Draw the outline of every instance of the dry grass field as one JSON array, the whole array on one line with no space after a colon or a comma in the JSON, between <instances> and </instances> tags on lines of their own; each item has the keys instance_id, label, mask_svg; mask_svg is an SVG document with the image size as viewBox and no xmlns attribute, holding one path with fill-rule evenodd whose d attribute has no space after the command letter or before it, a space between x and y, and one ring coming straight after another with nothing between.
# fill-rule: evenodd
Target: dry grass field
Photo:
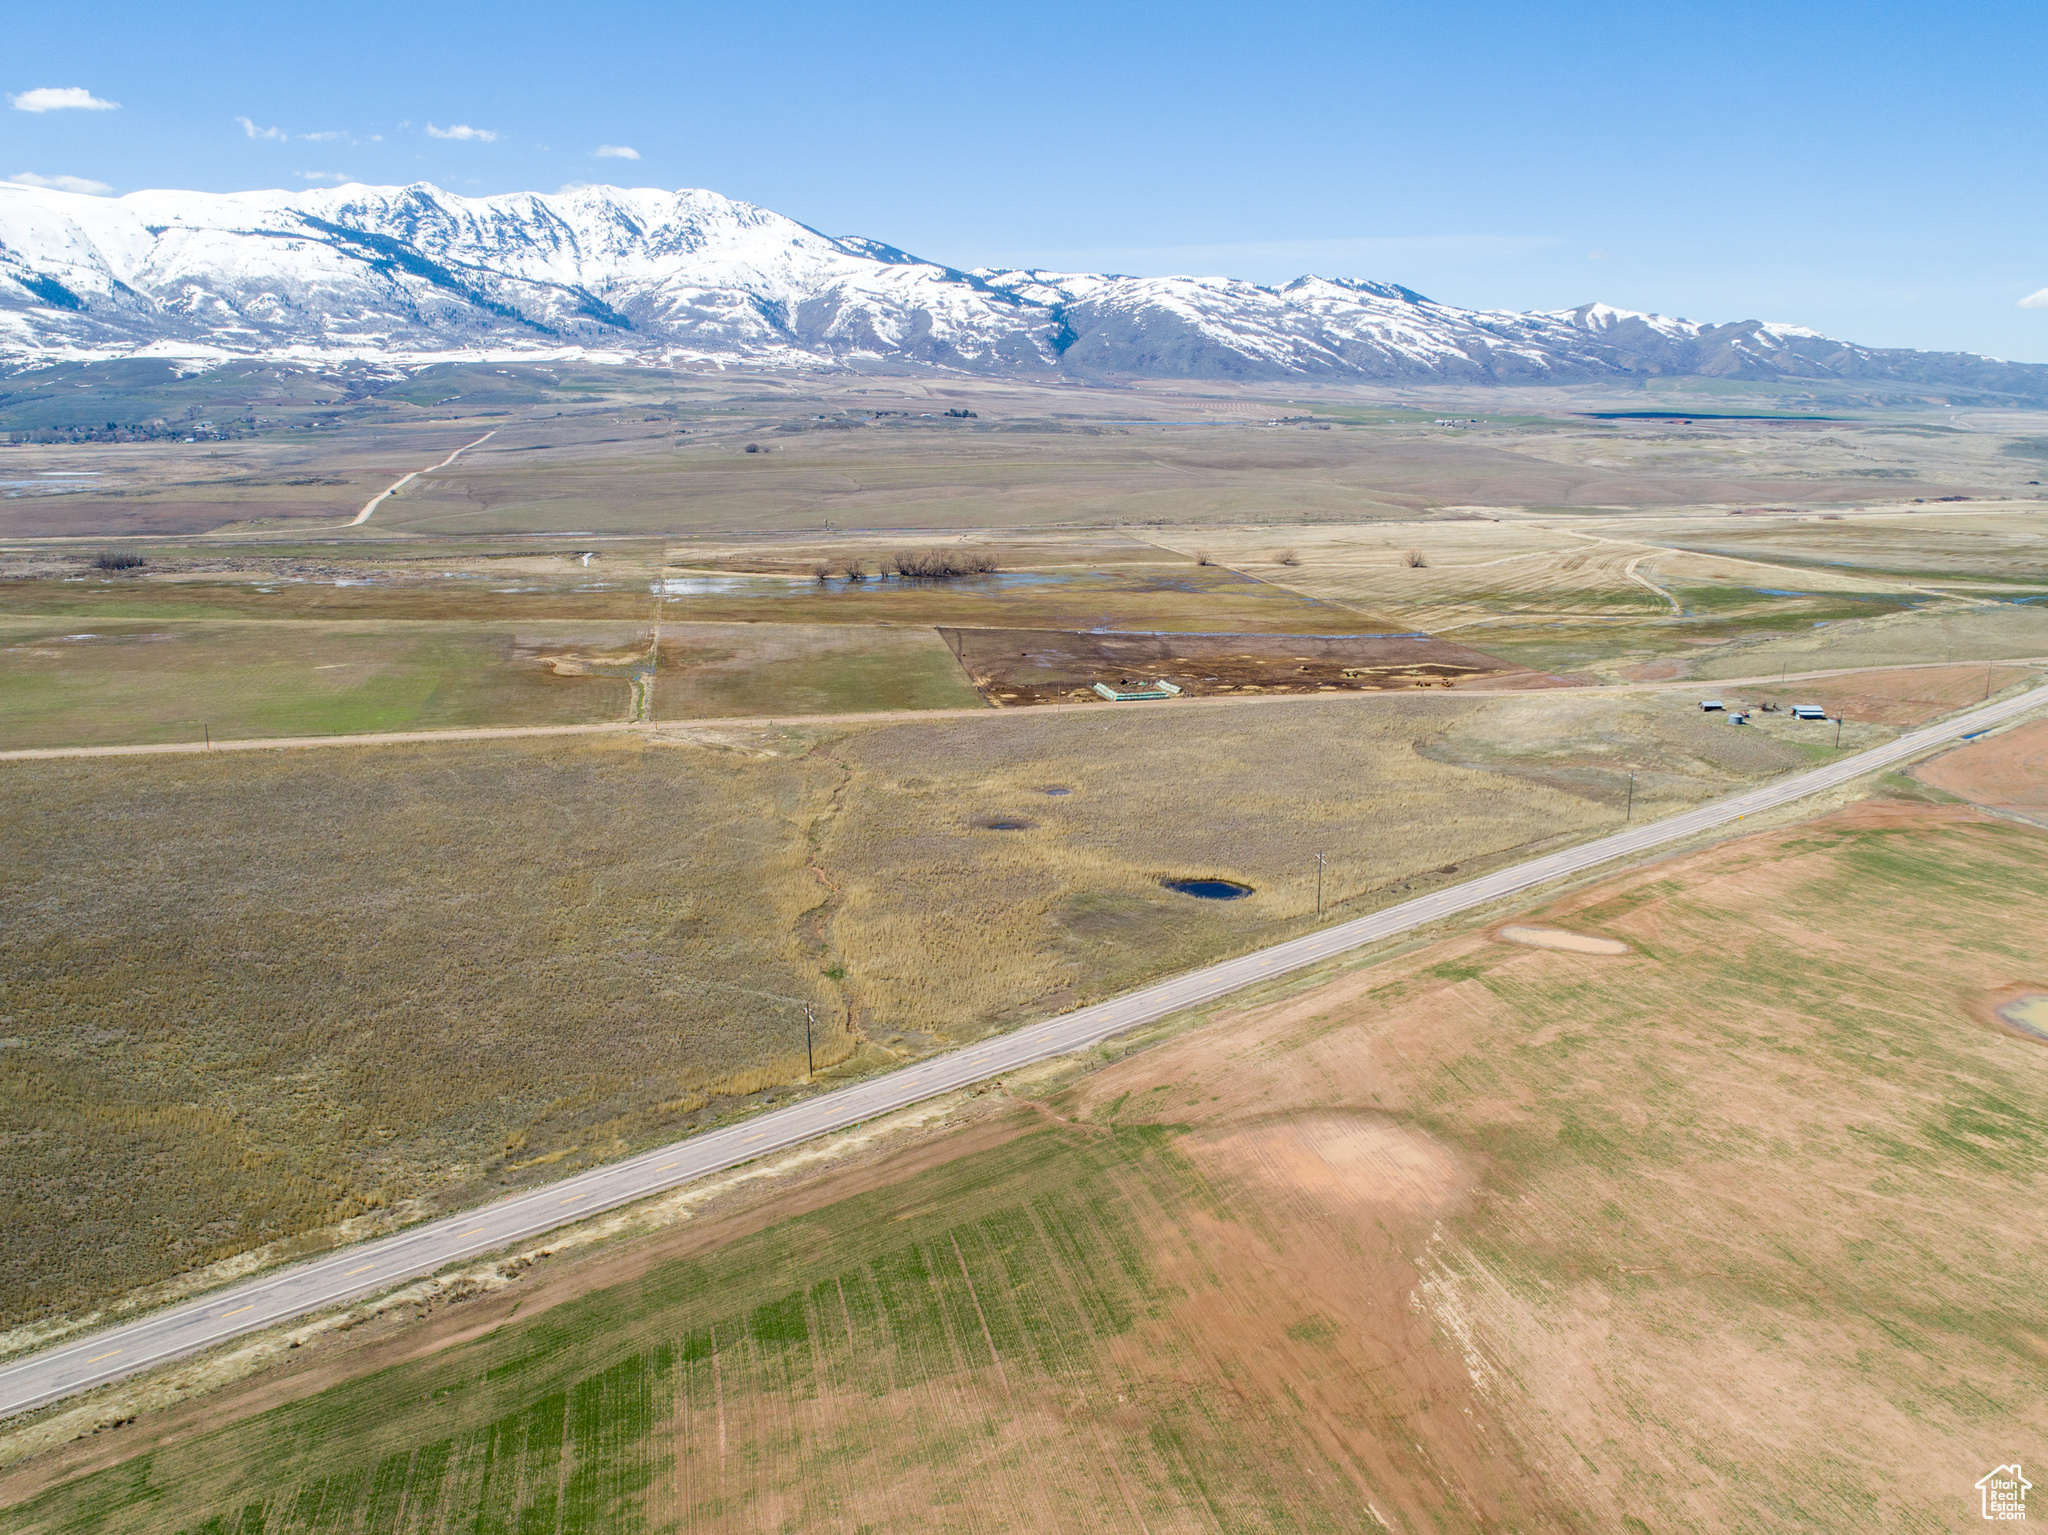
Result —
<instances>
[{"instance_id":1,"label":"dry grass field","mask_svg":"<svg viewBox=\"0 0 2048 1535\"><path fill-rule=\"evenodd\" d=\"M2048 1351L2032 1318L2046 1247L2031 1212L2048 1168L2048 1052L1976 1021L1976 1001L2042 975L2048 904L2039 832L1960 809L1876 803L1620 876L1528 916L1626 945L1620 956L1537 949L1470 934L1280 992L1078 1079L1032 1107L986 1107L949 1140L514 1284L278 1380L259 1380L20 1467L0 1487L9 1531L861 1530L1947 1530L1975 1520L1974 1480L2048 1432Z\"/></svg>"},{"instance_id":2,"label":"dry grass field","mask_svg":"<svg viewBox=\"0 0 2048 1535\"><path fill-rule=\"evenodd\" d=\"M0 897L1 1222L19 1237L0 1258L0 1316L10 1325L107 1301L132 1287L371 1210L468 1197L688 1125L715 1089L750 1091L803 1073L802 1001L834 1018L836 995L800 922L823 894L804 868L804 832L826 807L834 774L793 754L773 758L608 740L603 745L466 747L7 765L0 831L9 878ZM852 1049L837 1029L827 1032L828 1062Z\"/></svg>"},{"instance_id":3,"label":"dry grass field","mask_svg":"<svg viewBox=\"0 0 2048 1535\"><path fill-rule=\"evenodd\" d=\"M814 753L846 774L837 810L818 838L817 864L841 894L831 928L859 1008L873 1025L960 1039L1301 932L1315 921L1317 852L1325 854L1325 919L1354 915L1620 823L1635 771L1636 815L1660 814L1807 761L1796 746L1702 721L1689 701L1577 700L1551 693L1480 699L1440 693L1383 699L1357 707L1278 702L1251 710L1047 715L1022 710L977 723L905 724L849 736ZM1253 894L1225 903L1168 891L1162 880L1219 877L1251 887Z\"/></svg>"},{"instance_id":4,"label":"dry grass field","mask_svg":"<svg viewBox=\"0 0 2048 1535\"><path fill-rule=\"evenodd\" d=\"M454 396L438 398L408 385L340 400L294 399L255 414L237 405L242 441L4 447L14 478L41 488L0 499L0 538L185 535L232 530L258 535L339 527L377 490L489 430L497 435L446 471L421 477L349 535L723 532L815 533L823 527L912 530L1375 520L1464 506L1609 509L1786 504L1827 507L1961 495L2035 495L2039 414L1979 412L1965 429L1947 413L1851 405L1831 420L1601 420L1593 412L1660 406L1747 411L1817 403L1799 388L1453 390L1160 384L1116 389L979 380L748 376L730 381L685 373L593 368L508 385L485 369L469 370ZM52 474L90 473L90 487L54 493ZM1444 409L1480 422L1450 431L1431 422Z\"/></svg>"},{"instance_id":5,"label":"dry grass field","mask_svg":"<svg viewBox=\"0 0 2048 1535\"><path fill-rule=\"evenodd\" d=\"M1655 814L1805 761L1794 747L1704 723L1677 702L1570 700L1570 715L1546 715L1550 694L1481 699L1439 694L1350 706L1278 702L1247 711L1009 715L825 732L674 728L673 737L5 764L0 849L12 876L0 894L0 1218L24 1237L0 1257L0 1326L58 1318L250 1248L364 1214L445 1206L675 1134L803 1079L802 1002L827 1020L819 1063L861 1069L1043 1015L1297 932L1315 923L1315 852L1327 854L1326 921L1618 824L1634 770L1637 814ZM1162 887L1183 876L1226 876L1255 888L1244 900L1207 902Z\"/></svg>"}]
</instances>

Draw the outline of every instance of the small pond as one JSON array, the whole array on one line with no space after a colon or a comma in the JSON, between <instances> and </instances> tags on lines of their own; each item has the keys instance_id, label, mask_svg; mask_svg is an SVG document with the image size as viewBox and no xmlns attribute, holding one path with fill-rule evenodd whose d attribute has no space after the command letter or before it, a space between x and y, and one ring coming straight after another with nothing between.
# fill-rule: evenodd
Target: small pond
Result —
<instances>
[{"instance_id":1,"label":"small pond","mask_svg":"<svg viewBox=\"0 0 2048 1535\"><path fill-rule=\"evenodd\" d=\"M1254 894L1253 887L1231 881L1218 879L1184 879L1161 881L1165 888L1205 900L1235 900Z\"/></svg>"}]
</instances>

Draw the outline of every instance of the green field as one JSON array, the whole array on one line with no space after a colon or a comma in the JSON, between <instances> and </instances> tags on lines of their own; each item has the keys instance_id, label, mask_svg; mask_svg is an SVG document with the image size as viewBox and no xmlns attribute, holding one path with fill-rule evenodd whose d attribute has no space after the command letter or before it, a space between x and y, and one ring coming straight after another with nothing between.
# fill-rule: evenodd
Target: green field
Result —
<instances>
[{"instance_id":1,"label":"green field","mask_svg":"<svg viewBox=\"0 0 2048 1535\"><path fill-rule=\"evenodd\" d=\"M934 629L842 625L665 623L654 687L653 718L670 722L713 717L985 707L984 701Z\"/></svg>"},{"instance_id":2,"label":"green field","mask_svg":"<svg viewBox=\"0 0 2048 1535\"><path fill-rule=\"evenodd\" d=\"M0 749L361 733L472 726L588 723L629 718L632 687L622 663L577 676L559 676L533 658L540 654L580 651L617 658L647 645L648 630L627 625L555 624L513 625L95 622L88 632L68 622L0 620Z\"/></svg>"}]
</instances>

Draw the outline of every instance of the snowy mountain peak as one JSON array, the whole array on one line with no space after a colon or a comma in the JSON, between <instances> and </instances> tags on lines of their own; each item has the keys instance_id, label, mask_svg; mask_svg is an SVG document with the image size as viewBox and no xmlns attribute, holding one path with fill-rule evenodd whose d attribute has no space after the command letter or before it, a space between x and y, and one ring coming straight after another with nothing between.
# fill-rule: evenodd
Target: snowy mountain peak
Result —
<instances>
[{"instance_id":1,"label":"snowy mountain peak","mask_svg":"<svg viewBox=\"0 0 2048 1535\"><path fill-rule=\"evenodd\" d=\"M219 194L148 190L113 199L0 183L0 361L13 364L145 354L188 357L379 358L405 364L455 358L580 355L621 360L826 366L907 363L986 373L1560 382L1701 372L1727 377L1876 378L2048 398L2048 370L1961 356L1869 351L1790 325L1708 325L1594 303L1545 314L1456 309L1396 283L1306 275L1275 287L1219 276L1144 277L1012 269L955 270L867 236L833 237L783 215L709 191L602 186L469 198L421 184Z\"/></svg>"}]
</instances>

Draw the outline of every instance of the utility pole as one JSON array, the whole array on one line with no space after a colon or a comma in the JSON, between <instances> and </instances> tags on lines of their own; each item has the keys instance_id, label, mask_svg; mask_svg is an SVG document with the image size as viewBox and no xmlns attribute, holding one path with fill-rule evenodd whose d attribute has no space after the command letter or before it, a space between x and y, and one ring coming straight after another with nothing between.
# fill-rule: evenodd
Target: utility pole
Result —
<instances>
[{"instance_id":1,"label":"utility pole","mask_svg":"<svg viewBox=\"0 0 2048 1535\"><path fill-rule=\"evenodd\" d=\"M1992 672L1991 668L1987 667L1985 675L1985 684L1984 699L1988 701L1992 682Z\"/></svg>"},{"instance_id":2,"label":"utility pole","mask_svg":"<svg viewBox=\"0 0 2048 1535\"><path fill-rule=\"evenodd\" d=\"M1836 749L1840 749L1843 721L1843 717L1838 715L1836 720L1838 728L1837 732Z\"/></svg>"},{"instance_id":3,"label":"utility pole","mask_svg":"<svg viewBox=\"0 0 2048 1535\"><path fill-rule=\"evenodd\" d=\"M1317 866L1316 913L1318 920L1323 913L1323 879L1325 864L1325 855L1319 852L1314 855Z\"/></svg>"},{"instance_id":4,"label":"utility pole","mask_svg":"<svg viewBox=\"0 0 2048 1535\"><path fill-rule=\"evenodd\" d=\"M814 1011L811 1003L805 1002L804 1007L806 1030L807 1076L815 1076L815 1069L813 1040L814 1020Z\"/></svg>"},{"instance_id":5,"label":"utility pole","mask_svg":"<svg viewBox=\"0 0 2048 1535\"><path fill-rule=\"evenodd\" d=\"M210 723L203 723L203 727L205 745L205 749L210 750Z\"/></svg>"},{"instance_id":6,"label":"utility pole","mask_svg":"<svg viewBox=\"0 0 2048 1535\"><path fill-rule=\"evenodd\" d=\"M1636 775L1631 771L1629 778L1628 798L1625 816L1625 824L1632 823L1632 812L1633 796Z\"/></svg>"}]
</instances>

